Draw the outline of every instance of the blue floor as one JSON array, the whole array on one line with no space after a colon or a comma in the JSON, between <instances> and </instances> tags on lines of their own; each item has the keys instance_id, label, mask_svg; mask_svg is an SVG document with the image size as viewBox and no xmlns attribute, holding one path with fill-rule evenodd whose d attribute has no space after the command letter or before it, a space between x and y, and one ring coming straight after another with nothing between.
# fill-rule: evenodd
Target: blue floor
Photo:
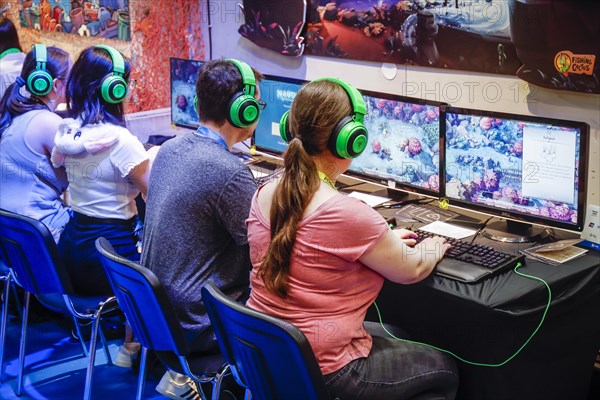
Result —
<instances>
[{"instance_id":1,"label":"blue floor","mask_svg":"<svg viewBox=\"0 0 600 400\"><path fill-rule=\"evenodd\" d=\"M5 369L4 380L0 385L0 399L5 400L54 399L59 400L82 399L87 365L87 359L83 355L80 343L70 338L71 321L61 316L55 316L43 322L30 322L28 328L23 393L21 397L16 397L18 354L21 325L17 318L9 316L5 349L4 362ZM135 399L137 383L137 370L107 365L104 351L101 346L97 353L93 377L93 398L114 400ZM147 377L144 393L144 399L166 399L154 390L163 371L160 365L151 371ZM109 349L114 360L121 340L116 339L109 342Z\"/></svg>"}]
</instances>

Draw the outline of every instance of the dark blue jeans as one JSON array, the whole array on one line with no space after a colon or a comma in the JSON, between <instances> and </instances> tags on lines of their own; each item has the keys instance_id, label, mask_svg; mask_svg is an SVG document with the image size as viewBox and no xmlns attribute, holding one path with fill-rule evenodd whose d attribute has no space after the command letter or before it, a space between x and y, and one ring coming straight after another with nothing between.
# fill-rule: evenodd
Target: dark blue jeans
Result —
<instances>
[{"instance_id":1,"label":"dark blue jeans","mask_svg":"<svg viewBox=\"0 0 600 400\"><path fill-rule=\"evenodd\" d=\"M69 273L75 293L85 296L95 296L112 295L112 289L101 263L100 255L95 248L95 240L100 237L107 238L118 254L133 261L139 262L141 256L137 251L136 244L138 239L134 233L137 220L136 216L128 220L106 219L94 218L75 212L61 235L58 246Z\"/></svg>"},{"instance_id":2,"label":"dark blue jeans","mask_svg":"<svg viewBox=\"0 0 600 400\"><path fill-rule=\"evenodd\" d=\"M372 336L373 340L372 349L368 357L354 360L336 372L323 376L328 388L332 399L346 400L363 399L384 399L388 400L423 399L439 399L449 400L455 397L458 386L458 373L454 360L441 352L422 345L407 343L391 338L381 327L379 323L365 322L365 327ZM393 335L398 336L395 331Z\"/></svg>"}]
</instances>

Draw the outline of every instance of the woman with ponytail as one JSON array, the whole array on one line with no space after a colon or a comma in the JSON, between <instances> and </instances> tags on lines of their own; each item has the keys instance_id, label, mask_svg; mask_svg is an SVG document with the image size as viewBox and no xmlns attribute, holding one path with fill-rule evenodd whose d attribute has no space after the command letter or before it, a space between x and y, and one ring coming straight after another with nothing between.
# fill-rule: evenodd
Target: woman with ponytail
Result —
<instances>
[{"instance_id":1,"label":"woman with ponytail","mask_svg":"<svg viewBox=\"0 0 600 400\"><path fill-rule=\"evenodd\" d=\"M64 168L53 168L50 162L50 155L54 146L54 136L62 120L58 115L54 113L58 104L65 101L65 88L68 75L72 64L68 53L56 47L46 47L42 45L35 45L33 49L27 54L20 74L14 83L10 85L0 101L0 157L1 173L0 208L40 220L49 228L56 242L69 219L69 209L64 203L61 197L68 184Z\"/></svg>"},{"instance_id":2,"label":"woman with ponytail","mask_svg":"<svg viewBox=\"0 0 600 400\"><path fill-rule=\"evenodd\" d=\"M392 339L376 324L364 321L368 307L374 302L386 278L394 282L408 284L420 281L430 274L449 246L443 238L431 238L415 246L414 234L406 230L391 231L381 215L361 201L338 193L335 187L335 180L366 147L367 131L362 122L365 111L364 101L357 89L335 78L325 78L305 84L297 94L290 110L281 120L281 135L289 144L284 155L284 171L281 177L260 187L254 196L247 224L251 258L253 269L251 275L251 295L246 305L259 311L291 322L303 332L311 344L332 398L346 399L402 399L425 398L454 399L458 381L455 363L442 353L428 347Z\"/></svg>"}]
</instances>

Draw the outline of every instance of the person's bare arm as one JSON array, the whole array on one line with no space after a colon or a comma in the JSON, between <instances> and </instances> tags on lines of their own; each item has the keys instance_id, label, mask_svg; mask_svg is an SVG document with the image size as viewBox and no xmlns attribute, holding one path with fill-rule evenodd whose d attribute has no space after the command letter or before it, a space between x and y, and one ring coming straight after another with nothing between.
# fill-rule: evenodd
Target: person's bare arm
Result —
<instances>
[{"instance_id":1,"label":"person's bare arm","mask_svg":"<svg viewBox=\"0 0 600 400\"><path fill-rule=\"evenodd\" d=\"M409 231L397 233L391 230L386 233L384 238L372 249L359 259L368 267L378 272L383 276L393 282L407 284L418 282L422 280L428 276L445 253L450 247L442 237L435 237L426 239L414 247L410 247L402 241L410 236L405 237Z\"/></svg>"},{"instance_id":2,"label":"person's bare arm","mask_svg":"<svg viewBox=\"0 0 600 400\"><path fill-rule=\"evenodd\" d=\"M142 162L133 168L131 170L127 176L130 182L134 184L138 188L142 194L145 199L146 194L147 194L149 173L150 171L149 164L149 160L147 159Z\"/></svg>"}]
</instances>

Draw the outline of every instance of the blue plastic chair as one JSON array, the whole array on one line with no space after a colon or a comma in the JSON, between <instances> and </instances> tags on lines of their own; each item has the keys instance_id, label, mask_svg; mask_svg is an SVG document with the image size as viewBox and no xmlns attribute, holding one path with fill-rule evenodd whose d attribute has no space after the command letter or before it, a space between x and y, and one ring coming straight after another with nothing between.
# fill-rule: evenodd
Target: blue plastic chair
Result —
<instances>
[{"instance_id":1,"label":"blue plastic chair","mask_svg":"<svg viewBox=\"0 0 600 400\"><path fill-rule=\"evenodd\" d=\"M95 359L96 342L100 320L102 316L117 309L116 299L112 297L98 297L76 296L67 271L61 259L57 246L47 227L42 223L34 219L0 209L0 247L3 259L10 270L15 282L25 290L25 301L22 319L18 372L17 391L19 397L22 393L24 364L30 296L34 294L42 304L52 310L72 316L85 354L88 358L84 396L86 400L91 398L93 368ZM92 321L93 328L88 352L79 329L78 319ZM103 342L108 364L113 364L103 332L99 330Z\"/></svg>"},{"instance_id":2,"label":"blue plastic chair","mask_svg":"<svg viewBox=\"0 0 600 400\"><path fill-rule=\"evenodd\" d=\"M201 388L201 383L209 383L213 384L212 399L215 400L219 398L222 380L229 372L229 367L221 354L202 355L191 353L172 304L163 286L151 270L116 254L108 239L100 237L95 243L100 254L103 265L118 301L130 324L136 338L142 344L142 350L136 399L142 399L144 388L147 351L152 350L156 352L158 357L169 369L188 376L196 382L202 398L207 399Z\"/></svg>"},{"instance_id":3,"label":"blue plastic chair","mask_svg":"<svg viewBox=\"0 0 600 400\"><path fill-rule=\"evenodd\" d=\"M230 365L238 383L250 390L252 398L263 400L321 400L330 398L320 369L310 345L304 334L293 324L251 309L238 303L225 295L213 283L208 283L201 289L203 302L205 306L222 352L226 360Z\"/></svg>"}]
</instances>

